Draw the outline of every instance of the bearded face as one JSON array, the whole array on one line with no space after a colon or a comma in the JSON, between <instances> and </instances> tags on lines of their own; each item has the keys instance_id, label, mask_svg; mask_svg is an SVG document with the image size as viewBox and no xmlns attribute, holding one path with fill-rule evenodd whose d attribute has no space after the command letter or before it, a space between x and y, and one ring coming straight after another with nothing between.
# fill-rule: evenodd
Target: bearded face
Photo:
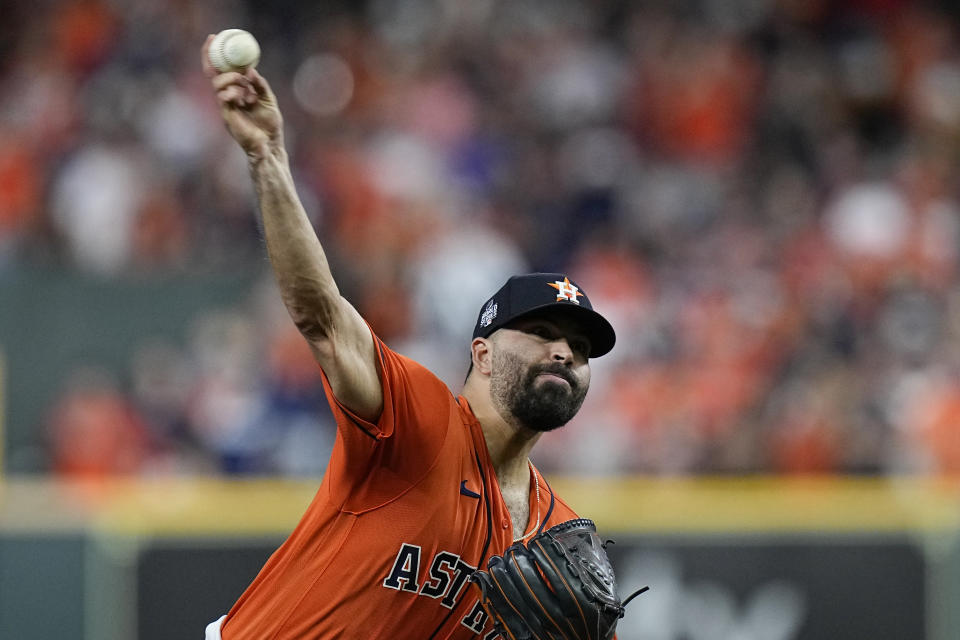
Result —
<instances>
[{"instance_id":1,"label":"bearded face","mask_svg":"<svg viewBox=\"0 0 960 640\"><path fill-rule=\"evenodd\" d=\"M569 368L561 363L527 365L518 354L499 348L493 355L490 385L492 398L500 413L508 413L527 428L540 432L550 431L566 424L573 418L583 403L589 384L579 380Z\"/></svg>"}]
</instances>

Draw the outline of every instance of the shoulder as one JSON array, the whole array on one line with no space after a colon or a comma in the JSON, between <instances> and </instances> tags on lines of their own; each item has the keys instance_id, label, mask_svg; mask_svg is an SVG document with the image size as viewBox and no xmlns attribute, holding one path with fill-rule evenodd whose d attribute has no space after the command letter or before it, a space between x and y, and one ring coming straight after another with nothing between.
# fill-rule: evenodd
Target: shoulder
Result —
<instances>
[{"instance_id":1,"label":"shoulder","mask_svg":"<svg viewBox=\"0 0 960 640\"><path fill-rule=\"evenodd\" d=\"M377 338L376 343L384 386L391 386L397 391L401 391L410 398L422 401L439 402L446 406L456 403L454 395L446 383L427 366L417 360L393 350Z\"/></svg>"}]
</instances>

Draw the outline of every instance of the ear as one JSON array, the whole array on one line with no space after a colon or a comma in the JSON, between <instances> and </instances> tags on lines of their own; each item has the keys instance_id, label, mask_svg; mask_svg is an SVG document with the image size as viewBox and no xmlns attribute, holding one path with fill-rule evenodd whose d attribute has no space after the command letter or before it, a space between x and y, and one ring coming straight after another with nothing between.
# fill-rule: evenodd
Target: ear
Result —
<instances>
[{"instance_id":1,"label":"ear","mask_svg":"<svg viewBox=\"0 0 960 640\"><path fill-rule=\"evenodd\" d=\"M484 375L489 376L492 370L492 350L493 346L490 340L478 337L473 339L471 346L471 356L474 370Z\"/></svg>"}]
</instances>

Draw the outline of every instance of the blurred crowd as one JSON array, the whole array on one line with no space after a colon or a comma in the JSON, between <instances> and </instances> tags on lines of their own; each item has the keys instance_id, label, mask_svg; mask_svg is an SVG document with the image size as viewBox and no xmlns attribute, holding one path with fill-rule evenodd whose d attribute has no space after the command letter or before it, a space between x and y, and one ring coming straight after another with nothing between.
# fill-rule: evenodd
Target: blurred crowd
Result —
<instances>
[{"instance_id":1,"label":"blurred crowd","mask_svg":"<svg viewBox=\"0 0 960 640\"><path fill-rule=\"evenodd\" d=\"M41 0L8 13L0 30L0 271L40 263L116 278L133 271L212 271L267 267L244 158L224 131L198 57L205 36L226 27L247 27L261 40L261 69L279 97L298 191L323 241L342 290L390 346L425 363L457 391L468 366L469 337L481 302L512 273L528 270L566 271L579 281L619 332L616 350L594 363L594 387L574 424L541 440L534 457L545 471L579 473L935 473L960 471L960 180L960 13L954 4L900 0L639 0L395 0L249 3L227 0ZM52 470L65 474L179 472L322 473L334 432L312 361L266 277L245 308L199 316L187 345L145 343L121 372L75 371L44 423Z\"/></svg>"}]
</instances>

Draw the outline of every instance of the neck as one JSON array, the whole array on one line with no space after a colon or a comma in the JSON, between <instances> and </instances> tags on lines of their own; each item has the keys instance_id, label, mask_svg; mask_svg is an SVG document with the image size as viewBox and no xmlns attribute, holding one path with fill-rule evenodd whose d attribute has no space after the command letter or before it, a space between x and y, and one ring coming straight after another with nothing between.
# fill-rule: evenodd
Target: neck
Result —
<instances>
[{"instance_id":1,"label":"neck","mask_svg":"<svg viewBox=\"0 0 960 640\"><path fill-rule=\"evenodd\" d=\"M480 424L486 443L489 454L501 486L517 483L526 483L529 478L528 460L530 452L542 433L527 428L512 420L501 415L493 405L489 392L468 383L462 393L470 404L471 409Z\"/></svg>"}]
</instances>

